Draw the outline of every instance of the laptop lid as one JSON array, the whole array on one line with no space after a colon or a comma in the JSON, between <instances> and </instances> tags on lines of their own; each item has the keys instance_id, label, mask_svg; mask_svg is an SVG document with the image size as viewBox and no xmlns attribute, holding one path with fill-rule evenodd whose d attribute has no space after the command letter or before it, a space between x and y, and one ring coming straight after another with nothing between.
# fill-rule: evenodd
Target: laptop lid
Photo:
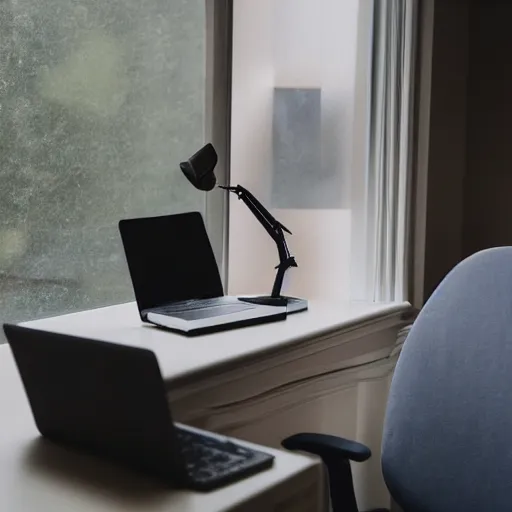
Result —
<instances>
[{"instance_id":1,"label":"laptop lid","mask_svg":"<svg viewBox=\"0 0 512 512\"><path fill-rule=\"evenodd\" d=\"M223 295L223 288L218 268L202 217L199 211L174 215L124 220L120 221L119 227L136 299L141 316L144 310L182 300L219 297Z\"/></svg>"},{"instance_id":2,"label":"laptop lid","mask_svg":"<svg viewBox=\"0 0 512 512\"><path fill-rule=\"evenodd\" d=\"M155 355L149 350L5 324L4 330L14 356L26 392L37 428L42 435L56 442L111 459L143 472L180 485L186 481L185 467L180 456L181 452L174 440L174 430L168 407L166 392Z\"/></svg>"}]
</instances>

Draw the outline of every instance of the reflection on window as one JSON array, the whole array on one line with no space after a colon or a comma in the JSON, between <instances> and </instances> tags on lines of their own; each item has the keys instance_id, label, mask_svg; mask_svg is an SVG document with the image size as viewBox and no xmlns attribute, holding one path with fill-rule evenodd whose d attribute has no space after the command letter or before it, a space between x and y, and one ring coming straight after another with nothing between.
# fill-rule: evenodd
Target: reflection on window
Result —
<instances>
[{"instance_id":1,"label":"reflection on window","mask_svg":"<svg viewBox=\"0 0 512 512\"><path fill-rule=\"evenodd\" d=\"M132 300L132 290L116 225L120 218L162 214L194 209L204 211L204 196L188 185L176 164L203 143L205 65L204 0L7 0L0 3L0 321L13 321Z\"/></svg>"}]
</instances>

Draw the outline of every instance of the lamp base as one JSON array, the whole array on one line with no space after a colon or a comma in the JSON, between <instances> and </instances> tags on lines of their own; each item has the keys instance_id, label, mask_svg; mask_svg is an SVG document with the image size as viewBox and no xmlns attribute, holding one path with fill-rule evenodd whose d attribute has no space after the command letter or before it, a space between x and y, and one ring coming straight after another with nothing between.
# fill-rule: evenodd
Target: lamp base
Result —
<instances>
[{"instance_id":1,"label":"lamp base","mask_svg":"<svg viewBox=\"0 0 512 512\"><path fill-rule=\"evenodd\" d=\"M287 313L290 314L308 309L308 302L306 299L283 296L278 297L266 296L258 296L254 297L238 297L239 300L250 303L262 305L281 307L287 307Z\"/></svg>"}]
</instances>

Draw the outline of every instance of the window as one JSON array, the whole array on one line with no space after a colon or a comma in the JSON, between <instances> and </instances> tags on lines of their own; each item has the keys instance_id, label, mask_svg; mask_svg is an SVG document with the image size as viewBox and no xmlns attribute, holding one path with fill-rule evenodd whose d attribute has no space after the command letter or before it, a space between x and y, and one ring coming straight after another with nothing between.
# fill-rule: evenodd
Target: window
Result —
<instances>
[{"instance_id":1,"label":"window","mask_svg":"<svg viewBox=\"0 0 512 512\"><path fill-rule=\"evenodd\" d=\"M134 300L117 228L119 219L194 210L203 212L214 250L232 294L269 293L278 259L274 244L244 206L220 191L204 194L193 189L180 172L178 162L198 149L206 139L213 142L220 156L216 172L219 183L239 183L250 189L293 233L288 242L299 263L284 290L287 294L316 298L397 300L403 285L407 204L413 44L415 0L134 0L101 2L94 0L10 0L0 4L0 320L17 321Z\"/></svg>"},{"instance_id":2,"label":"window","mask_svg":"<svg viewBox=\"0 0 512 512\"><path fill-rule=\"evenodd\" d=\"M231 182L244 184L265 204L270 205L276 218L294 233L289 238L290 251L296 256L299 268L290 270L286 293L310 298L347 297L350 291L351 207L355 199L352 192L354 145L355 100L358 88L357 74L360 0L265 0L260 2L237 0L234 7L231 173ZM233 293L270 292L277 256L272 241L238 204L232 203L230 210L230 289Z\"/></svg>"},{"instance_id":3,"label":"window","mask_svg":"<svg viewBox=\"0 0 512 512\"><path fill-rule=\"evenodd\" d=\"M410 164L410 142L415 10L416 0L235 0L233 15L233 51L231 141L231 182L242 184L251 190L293 234L289 239L290 249L300 268L290 270L286 294L316 299L403 300L406 222ZM270 292L278 256L274 244L246 210L234 198L230 204L229 289L232 294Z\"/></svg>"},{"instance_id":4,"label":"window","mask_svg":"<svg viewBox=\"0 0 512 512\"><path fill-rule=\"evenodd\" d=\"M223 217L218 205L207 204L206 195L191 188L176 164L197 150L210 134L215 99L210 91L218 77L211 61L223 11L216 8L226 2L198 0L111 0L105 3L94 0L10 0L0 3L0 321L17 321L134 300L116 224L122 218L156 215L197 209L207 216Z\"/></svg>"}]
</instances>

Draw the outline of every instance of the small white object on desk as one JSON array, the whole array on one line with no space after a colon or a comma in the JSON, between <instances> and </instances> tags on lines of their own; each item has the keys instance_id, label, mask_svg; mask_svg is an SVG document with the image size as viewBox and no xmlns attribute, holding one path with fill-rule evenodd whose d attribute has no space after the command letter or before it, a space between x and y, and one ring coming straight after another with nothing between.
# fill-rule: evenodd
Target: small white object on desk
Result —
<instances>
[{"instance_id":1,"label":"small white object on desk","mask_svg":"<svg viewBox=\"0 0 512 512\"><path fill-rule=\"evenodd\" d=\"M276 455L274 466L270 469L234 484L210 493L200 493L183 490L172 490L153 480L97 458L55 445L39 437L22 384L9 347L3 344L0 348L0 408L2 420L0 424L0 510L7 512L167 512L204 512L277 510L281 511L316 512L321 505L323 487L320 465L311 458L245 443Z\"/></svg>"}]
</instances>

